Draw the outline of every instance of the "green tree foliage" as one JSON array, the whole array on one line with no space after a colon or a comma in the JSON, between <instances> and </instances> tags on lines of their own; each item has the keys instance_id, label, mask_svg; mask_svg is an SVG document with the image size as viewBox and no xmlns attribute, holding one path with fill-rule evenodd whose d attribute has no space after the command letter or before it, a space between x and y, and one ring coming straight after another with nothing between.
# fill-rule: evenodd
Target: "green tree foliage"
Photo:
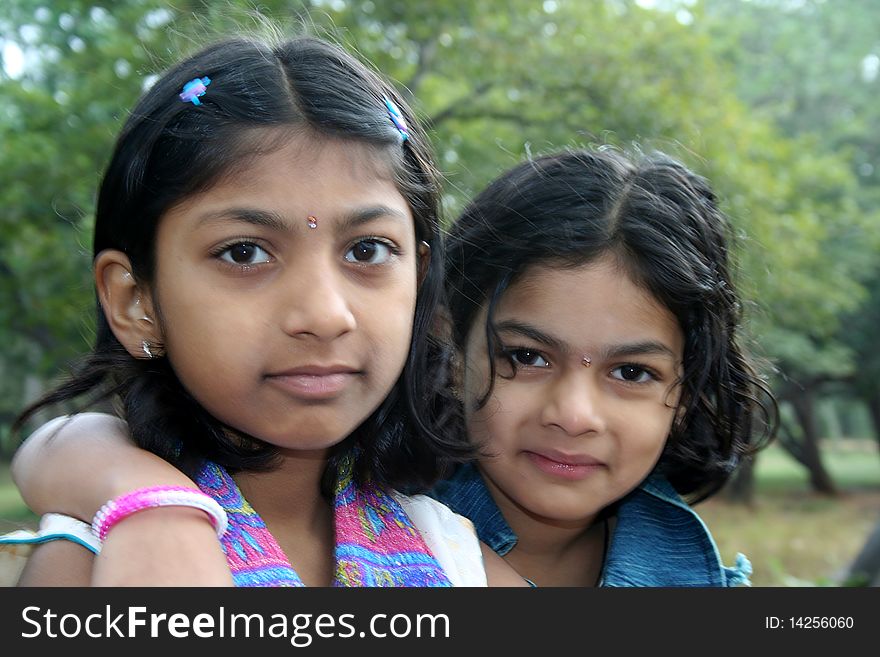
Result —
<instances>
[{"instance_id":1,"label":"green tree foliage","mask_svg":"<svg viewBox=\"0 0 880 657\"><path fill-rule=\"evenodd\" d=\"M814 243L818 250L791 249L791 256L826 262L817 271L805 263L776 270L786 276L793 271L797 290L775 287L785 294L777 300L770 296L773 286L762 292L772 308L768 346L782 372L776 388L781 397L792 404L798 422L784 426L783 443L811 468L813 480L824 478L810 431L816 424L814 403L829 387L845 382L859 384L851 389L864 398L880 423L880 393L868 373L880 369L880 357L868 345L867 328L877 316L877 294L866 295L865 287L876 288L880 258L880 233L877 229L880 171L875 170L880 141L876 128L880 114L875 101L880 79L879 7L856 0L790 2L786 0L705 0L706 25L719 56L733 63L737 93L758 116L768 119L789 139L837 161L834 169L818 168L812 174L818 187L796 190L805 197L809 215L798 223L797 234L824 234ZM809 158L792 158L788 169L810 166Z\"/></svg>"},{"instance_id":2,"label":"green tree foliage","mask_svg":"<svg viewBox=\"0 0 880 657\"><path fill-rule=\"evenodd\" d=\"M5 65L10 68L15 51L24 55L24 69L13 77L5 68L0 77L0 141L3 145L0 168L0 237L4 246L0 254L0 329L4 346L0 364L0 424L5 425L22 406L26 396L34 396L44 381L84 348L92 325L90 276L90 232L96 184L124 109L140 91L152 37L160 32L148 27L150 6L145 3L114 3L113 11L89 2L42 3L25 0L8 0L0 9Z\"/></svg>"},{"instance_id":3,"label":"green tree foliage","mask_svg":"<svg viewBox=\"0 0 880 657\"><path fill-rule=\"evenodd\" d=\"M775 360L846 373L852 370L851 348L831 339L843 313L854 311L865 294L855 270L870 260L869 215L860 203L858 168L813 132L786 126L779 112L760 109L743 76L754 75L742 46L748 24L733 19L736 2L636 2L632 0L512 0L502 3L448 0L426 3L392 0L265 0L260 11L291 29L333 36L398 83L430 128L445 177L449 219L491 178L526 155L577 145L604 143L667 150L711 178L742 236L737 253L757 350ZM22 75L0 77L0 127L4 148L0 156L0 190L6 211L0 217L0 314L5 349L0 357L4 387L0 423L24 403L26 378L44 382L88 343L93 289L89 277L89 232L96 184L125 111L158 70L214 33L262 28L246 2L73 1L7 0L0 8L3 43L16 43L28 55Z\"/></svg>"}]
</instances>

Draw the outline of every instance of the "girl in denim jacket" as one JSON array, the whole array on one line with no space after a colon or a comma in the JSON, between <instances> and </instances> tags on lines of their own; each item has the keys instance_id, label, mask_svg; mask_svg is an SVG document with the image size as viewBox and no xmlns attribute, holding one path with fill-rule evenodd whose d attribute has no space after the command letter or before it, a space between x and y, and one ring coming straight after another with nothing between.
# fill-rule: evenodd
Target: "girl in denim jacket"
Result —
<instances>
[{"instance_id":1,"label":"girl in denim jacket","mask_svg":"<svg viewBox=\"0 0 880 657\"><path fill-rule=\"evenodd\" d=\"M463 402L469 439L483 452L477 463L463 466L435 488L433 495L474 522L481 538L527 579L540 586L727 586L747 583L751 565L739 554L734 568L724 568L709 531L689 505L720 490L742 459L760 447L772 433L776 407L740 345L740 306L729 263L728 224L707 181L662 154L630 159L615 150L565 152L525 162L498 178L467 207L448 235L446 281L452 336L457 349L456 388Z\"/></svg>"}]
</instances>

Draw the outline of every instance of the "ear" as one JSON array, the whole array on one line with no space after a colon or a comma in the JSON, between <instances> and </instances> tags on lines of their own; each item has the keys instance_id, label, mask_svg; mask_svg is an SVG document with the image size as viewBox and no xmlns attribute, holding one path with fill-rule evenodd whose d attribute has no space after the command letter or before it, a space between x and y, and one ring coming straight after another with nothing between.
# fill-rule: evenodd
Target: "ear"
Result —
<instances>
[{"instance_id":1,"label":"ear","mask_svg":"<svg viewBox=\"0 0 880 657\"><path fill-rule=\"evenodd\" d=\"M148 289L137 282L133 275L130 260L123 252L109 248L99 253L94 262L94 274L98 297L111 330L132 357L142 359L150 358L157 355L161 339L161 334L155 318L152 300ZM151 347L152 356L146 351Z\"/></svg>"},{"instance_id":2,"label":"ear","mask_svg":"<svg viewBox=\"0 0 880 657\"><path fill-rule=\"evenodd\" d=\"M465 379L464 364L464 355L456 348L452 353L449 365L451 378L451 391L456 400L460 402L464 402L464 396L463 391Z\"/></svg>"},{"instance_id":3,"label":"ear","mask_svg":"<svg viewBox=\"0 0 880 657\"><path fill-rule=\"evenodd\" d=\"M673 429L682 421L686 414L686 405L683 401L683 383L680 379L668 389L664 403L669 408L674 409L670 426L670 436Z\"/></svg>"},{"instance_id":4,"label":"ear","mask_svg":"<svg viewBox=\"0 0 880 657\"><path fill-rule=\"evenodd\" d=\"M421 241L418 246L417 256L418 278L418 286L420 287L424 280L428 272L430 266L431 246L425 241Z\"/></svg>"}]
</instances>

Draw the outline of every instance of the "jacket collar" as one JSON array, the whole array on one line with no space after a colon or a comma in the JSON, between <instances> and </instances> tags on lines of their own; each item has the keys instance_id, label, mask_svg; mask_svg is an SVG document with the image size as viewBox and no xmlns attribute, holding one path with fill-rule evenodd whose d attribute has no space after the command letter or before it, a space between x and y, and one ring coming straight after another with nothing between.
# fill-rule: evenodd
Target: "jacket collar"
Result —
<instances>
[{"instance_id":1,"label":"jacket collar","mask_svg":"<svg viewBox=\"0 0 880 657\"><path fill-rule=\"evenodd\" d=\"M652 475L618 504L616 521L603 571L601 585L609 587L653 587L726 586L729 573L724 568L711 535L701 519L661 475ZM517 544L517 538L499 510L475 465L466 464L459 467L451 477L439 483L429 494L474 522L480 539L503 557Z\"/></svg>"},{"instance_id":2,"label":"jacket collar","mask_svg":"<svg viewBox=\"0 0 880 657\"><path fill-rule=\"evenodd\" d=\"M452 476L438 483L428 494L474 522L479 539L501 556L505 555L517 544L517 538L494 501L483 479L475 465L469 463L460 466Z\"/></svg>"},{"instance_id":3,"label":"jacket collar","mask_svg":"<svg viewBox=\"0 0 880 657\"><path fill-rule=\"evenodd\" d=\"M694 511L678 494L668 481L660 475L652 475L618 505L616 525L603 571L602 586L674 587L707 586L726 586L726 575L714 542L706 526Z\"/></svg>"}]
</instances>

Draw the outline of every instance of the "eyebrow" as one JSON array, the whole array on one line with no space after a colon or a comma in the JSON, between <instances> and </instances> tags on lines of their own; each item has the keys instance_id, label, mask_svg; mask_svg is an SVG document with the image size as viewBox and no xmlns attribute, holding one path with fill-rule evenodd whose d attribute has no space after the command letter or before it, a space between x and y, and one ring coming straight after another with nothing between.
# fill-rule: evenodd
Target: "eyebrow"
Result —
<instances>
[{"instance_id":1,"label":"eyebrow","mask_svg":"<svg viewBox=\"0 0 880 657\"><path fill-rule=\"evenodd\" d=\"M645 355L665 355L676 361L677 357L673 350L666 345L657 341L648 340L639 342L614 345L603 351L603 357L611 359L622 356Z\"/></svg>"},{"instance_id":2,"label":"eyebrow","mask_svg":"<svg viewBox=\"0 0 880 657\"><path fill-rule=\"evenodd\" d=\"M337 230L341 232L347 231L380 218L391 218L401 220L405 222L410 221L409 216L400 210L383 205L375 205L355 209L342 217Z\"/></svg>"},{"instance_id":3,"label":"eyebrow","mask_svg":"<svg viewBox=\"0 0 880 657\"><path fill-rule=\"evenodd\" d=\"M570 351L567 345L563 342L529 324L508 320L496 324L495 328L497 332L505 332L512 333L526 337L541 343L552 348L562 351Z\"/></svg>"},{"instance_id":4,"label":"eyebrow","mask_svg":"<svg viewBox=\"0 0 880 657\"><path fill-rule=\"evenodd\" d=\"M207 213L199 218L200 223L217 223L230 220L263 227L280 231L289 230L290 225L280 214L255 208L243 207L232 207L213 212ZM336 230L342 232L353 229L377 219L388 217L405 221L409 221L409 216L400 210L383 205L377 205L358 208L342 216Z\"/></svg>"},{"instance_id":5,"label":"eyebrow","mask_svg":"<svg viewBox=\"0 0 880 657\"><path fill-rule=\"evenodd\" d=\"M677 356L671 348L661 342L653 340L646 340L637 342L611 345L602 350L601 355L602 359L612 359L624 356L647 355L664 355L676 360ZM510 320L495 324L496 331L514 333L534 340L558 351L565 353L573 353L577 351L565 342L529 324Z\"/></svg>"},{"instance_id":6,"label":"eyebrow","mask_svg":"<svg viewBox=\"0 0 880 657\"><path fill-rule=\"evenodd\" d=\"M234 207L207 213L199 217L199 223L204 224L220 223L226 221L234 221L268 228L281 231L287 229L287 224L279 214L253 208L239 207Z\"/></svg>"}]
</instances>

